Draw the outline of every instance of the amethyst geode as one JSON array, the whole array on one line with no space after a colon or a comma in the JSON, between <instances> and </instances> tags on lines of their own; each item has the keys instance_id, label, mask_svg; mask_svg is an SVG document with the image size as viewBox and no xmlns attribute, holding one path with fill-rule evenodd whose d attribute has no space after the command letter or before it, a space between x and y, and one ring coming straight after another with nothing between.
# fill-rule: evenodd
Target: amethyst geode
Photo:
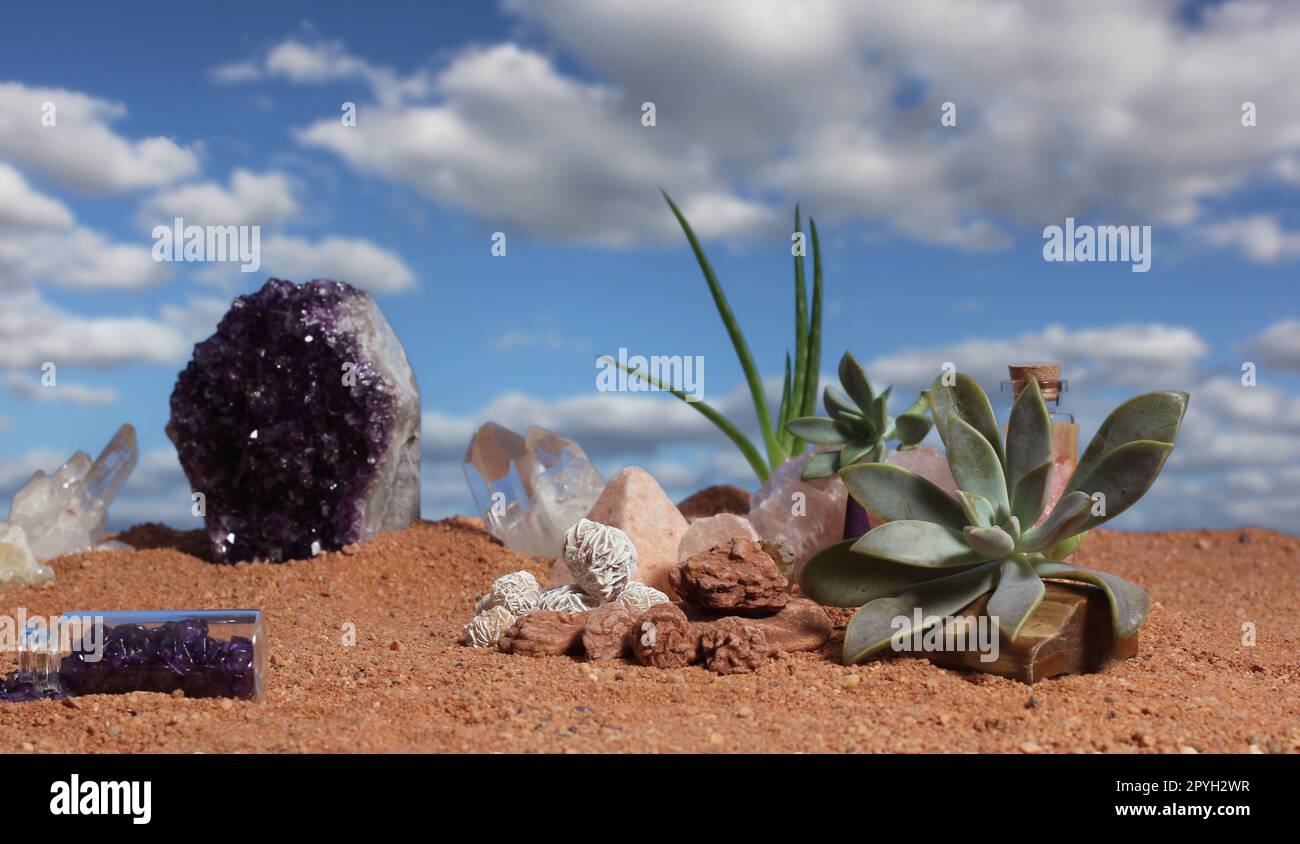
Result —
<instances>
[{"instance_id":1,"label":"amethyst geode","mask_svg":"<svg viewBox=\"0 0 1300 844\"><path fill-rule=\"evenodd\" d=\"M167 429L193 491L204 495L205 520L215 562L231 563L255 558L273 562L305 558L408 525L419 516L419 392L402 346L371 296L340 281L316 280L300 285L272 278L258 292L237 298L211 338L196 344L192 360L179 376L171 398L171 416Z\"/></svg>"}]
</instances>

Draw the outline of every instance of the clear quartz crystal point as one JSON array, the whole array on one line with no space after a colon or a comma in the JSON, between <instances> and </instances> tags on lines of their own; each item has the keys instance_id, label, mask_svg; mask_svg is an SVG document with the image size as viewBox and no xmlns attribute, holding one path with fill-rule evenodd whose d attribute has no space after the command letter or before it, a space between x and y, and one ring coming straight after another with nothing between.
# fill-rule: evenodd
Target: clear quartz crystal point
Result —
<instances>
[{"instance_id":1,"label":"clear quartz crystal point","mask_svg":"<svg viewBox=\"0 0 1300 844\"><path fill-rule=\"evenodd\" d=\"M37 471L26 485L15 494L11 507L10 522L23 530L32 553L37 560L47 560L58 556L94 550L103 542L109 506L136 465L138 454L135 431L131 424L123 424L94 462L85 452L77 452L52 475Z\"/></svg>"},{"instance_id":2,"label":"clear quartz crystal point","mask_svg":"<svg viewBox=\"0 0 1300 844\"><path fill-rule=\"evenodd\" d=\"M540 427L531 427L524 438L498 424L490 422L479 428L472 439L464 461L466 478L487 530L513 550L539 556L559 556L565 531L585 516L604 488L604 480L576 442Z\"/></svg>"}]
</instances>

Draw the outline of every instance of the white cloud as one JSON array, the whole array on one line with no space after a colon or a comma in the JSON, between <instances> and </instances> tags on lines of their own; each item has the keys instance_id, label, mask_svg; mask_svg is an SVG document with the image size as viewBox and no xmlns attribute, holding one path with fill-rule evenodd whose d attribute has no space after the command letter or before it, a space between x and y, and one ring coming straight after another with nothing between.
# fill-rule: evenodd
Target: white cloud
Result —
<instances>
[{"instance_id":1,"label":"white cloud","mask_svg":"<svg viewBox=\"0 0 1300 844\"><path fill-rule=\"evenodd\" d=\"M1293 372L1300 372L1300 320L1291 319L1279 321L1271 325L1255 339L1252 345L1262 361Z\"/></svg>"},{"instance_id":2,"label":"white cloud","mask_svg":"<svg viewBox=\"0 0 1300 844\"><path fill-rule=\"evenodd\" d=\"M57 200L43 195L32 189L22 174L0 161L0 231L7 228L36 229L65 228L71 226L74 220L73 215L65 205Z\"/></svg>"},{"instance_id":3,"label":"white cloud","mask_svg":"<svg viewBox=\"0 0 1300 844\"><path fill-rule=\"evenodd\" d=\"M58 366L85 366L101 368L141 362L171 365L183 361L190 351L191 342L180 328L167 322L145 317L84 317L69 313L47 302L34 290L0 295L0 368L21 371L38 371L43 362L53 362Z\"/></svg>"},{"instance_id":4,"label":"white cloud","mask_svg":"<svg viewBox=\"0 0 1300 844\"><path fill-rule=\"evenodd\" d=\"M409 290L415 286L415 275L399 256L366 240L340 237L328 237L314 242L295 237L273 236L262 240L262 272L300 282L318 278L329 278L345 281L374 293L391 293Z\"/></svg>"},{"instance_id":5,"label":"white cloud","mask_svg":"<svg viewBox=\"0 0 1300 844\"><path fill-rule=\"evenodd\" d=\"M309 43L296 39L289 39L273 47L261 62L248 60L230 63L213 69L209 74L214 81L225 84L247 82L265 78L280 78L298 84L350 81L361 81L369 87L373 96L384 104L395 104L406 98L424 96L430 88L430 78L421 70L403 78L391 68L375 65L349 54L340 41L316 41Z\"/></svg>"},{"instance_id":6,"label":"white cloud","mask_svg":"<svg viewBox=\"0 0 1300 844\"><path fill-rule=\"evenodd\" d=\"M1291 260L1300 257L1300 231L1284 231L1277 217L1267 214L1258 214L1250 216L1230 219L1204 228L1204 233L1209 243L1221 247L1236 247L1242 256L1251 261L1262 263L1273 263L1283 260Z\"/></svg>"},{"instance_id":7,"label":"white cloud","mask_svg":"<svg viewBox=\"0 0 1300 844\"><path fill-rule=\"evenodd\" d=\"M379 101L354 128L327 118L297 134L301 143L333 150L357 170L410 186L438 202L467 211L494 228L548 238L620 245L676 236L653 188L666 186L710 235L743 234L773 226L792 197L822 216L964 249L1000 248L1019 231L1035 232L1068 216L1128 224L1162 224L1191 233L1214 224L1212 206L1250 183L1286 183L1300 153L1300 91L1288 82L1300 74L1300 9L1288 4L1235 2L1212 6L1189 24L1176 3L1018 4L940 0L923 4L851 4L673 0L647 5L584 0L506 4L586 73L567 73L544 52L508 43L462 51L422 90L400 88L393 77L375 85ZM335 44L310 47L290 41L276 50L278 74L302 82L374 77L371 66ZM1290 254L1293 240L1256 227L1247 233L1255 255ZM1249 98L1262 115L1257 127L1242 127L1239 106ZM656 103L657 126L641 126L641 103ZM940 126L942 103L957 105L957 126Z\"/></svg>"},{"instance_id":8,"label":"white cloud","mask_svg":"<svg viewBox=\"0 0 1300 844\"><path fill-rule=\"evenodd\" d=\"M323 120L297 133L301 143L334 151L353 167L411 187L440 202L469 211L497 230L533 236L617 245L681 237L657 193L660 185L670 190L705 237L751 232L774 224L777 216L761 203L734 196L716 171L711 155L660 143L655 129L640 125L640 105L612 89L563 77L545 57L511 44L462 53L435 81L441 104L370 108L353 127L343 127L337 119Z\"/></svg>"},{"instance_id":9,"label":"white cloud","mask_svg":"<svg viewBox=\"0 0 1300 844\"><path fill-rule=\"evenodd\" d=\"M552 330L538 331L534 332L511 329L502 334L493 344L498 351L507 352L528 349L540 349L550 351L588 352L592 347L587 340Z\"/></svg>"},{"instance_id":10,"label":"white cloud","mask_svg":"<svg viewBox=\"0 0 1300 844\"><path fill-rule=\"evenodd\" d=\"M173 274L168 265L154 261L149 247L115 243L99 232L81 226L65 230L24 234L14 230L0 230L0 290L42 285L87 289L93 288L130 289L151 286L167 280Z\"/></svg>"},{"instance_id":11,"label":"white cloud","mask_svg":"<svg viewBox=\"0 0 1300 844\"><path fill-rule=\"evenodd\" d=\"M0 82L0 157L48 175L76 190L88 192L112 192L164 185L198 172L200 162L195 151L160 136L131 141L115 133L109 126L127 115L124 105L66 89L31 87L15 82ZM42 125L46 102L54 105L55 126Z\"/></svg>"},{"instance_id":12,"label":"white cloud","mask_svg":"<svg viewBox=\"0 0 1300 844\"><path fill-rule=\"evenodd\" d=\"M183 217L187 224L210 225L250 225L271 226L296 217L300 209L291 180L284 173L270 172L259 174L240 168L232 173L228 187L211 181L174 187L157 193L142 206L138 217L148 229L158 224L170 224L174 217Z\"/></svg>"},{"instance_id":13,"label":"white cloud","mask_svg":"<svg viewBox=\"0 0 1300 844\"><path fill-rule=\"evenodd\" d=\"M25 378L16 375L9 380L9 387L15 395L28 400L46 402L64 402L83 405L110 405L118 399L118 392L112 388L65 382L58 382L48 387L39 383L40 372L36 371L31 377Z\"/></svg>"}]
</instances>

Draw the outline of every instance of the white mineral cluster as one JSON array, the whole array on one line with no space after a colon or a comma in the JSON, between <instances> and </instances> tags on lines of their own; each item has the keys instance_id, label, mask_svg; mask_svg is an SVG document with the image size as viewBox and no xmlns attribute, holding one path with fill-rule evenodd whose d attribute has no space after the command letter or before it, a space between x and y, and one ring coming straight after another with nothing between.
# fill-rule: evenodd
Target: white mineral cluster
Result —
<instances>
[{"instance_id":1,"label":"white mineral cluster","mask_svg":"<svg viewBox=\"0 0 1300 844\"><path fill-rule=\"evenodd\" d=\"M12 502L9 524L21 528L32 556L41 561L64 555L95 550L130 550L125 544L106 540L105 531L109 506L136 465L138 454L134 427L124 423L94 462L85 452L78 451L50 476L39 470L16 494Z\"/></svg>"},{"instance_id":2,"label":"white mineral cluster","mask_svg":"<svg viewBox=\"0 0 1300 844\"><path fill-rule=\"evenodd\" d=\"M36 560L29 547L24 529L17 525L0 523L0 587L8 584L35 585L54 579L54 571L49 567L41 564Z\"/></svg>"},{"instance_id":3,"label":"white mineral cluster","mask_svg":"<svg viewBox=\"0 0 1300 844\"><path fill-rule=\"evenodd\" d=\"M482 648L495 647L502 634L515 622L516 616L512 614L503 606L496 605L480 612L465 627L465 634L467 642L471 647Z\"/></svg>"},{"instance_id":4,"label":"white mineral cluster","mask_svg":"<svg viewBox=\"0 0 1300 844\"><path fill-rule=\"evenodd\" d=\"M574 582L581 590L598 599L599 604L616 599L627 587L636 571L637 565L636 548L626 533L620 529L583 518L567 531L563 540L562 557Z\"/></svg>"},{"instance_id":5,"label":"white mineral cluster","mask_svg":"<svg viewBox=\"0 0 1300 844\"><path fill-rule=\"evenodd\" d=\"M619 603L639 612L670 600L664 592L631 579L636 570L636 548L623 530L583 518L565 533L560 554L575 583L540 590L532 573L521 571L498 578L476 606L477 615L465 628L466 643L473 647L494 647L501 636L519 617L536 610L572 613L589 611L605 603Z\"/></svg>"},{"instance_id":6,"label":"white mineral cluster","mask_svg":"<svg viewBox=\"0 0 1300 844\"><path fill-rule=\"evenodd\" d=\"M487 594L480 599L476 606L476 612L481 613L495 607L503 607L516 617L532 611L537 608L541 589L533 573L526 571L519 571L502 576L494 581Z\"/></svg>"}]
</instances>

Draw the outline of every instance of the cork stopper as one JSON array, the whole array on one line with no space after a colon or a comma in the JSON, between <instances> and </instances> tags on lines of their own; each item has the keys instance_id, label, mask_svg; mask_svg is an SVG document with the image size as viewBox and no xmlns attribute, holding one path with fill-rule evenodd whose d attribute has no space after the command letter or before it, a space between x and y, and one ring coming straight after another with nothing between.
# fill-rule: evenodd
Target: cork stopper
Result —
<instances>
[{"instance_id":1,"label":"cork stopper","mask_svg":"<svg viewBox=\"0 0 1300 844\"><path fill-rule=\"evenodd\" d=\"M1029 364L1008 365L1013 394L1016 398L1032 379L1037 381L1045 401L1057 401L1061 390L1060 365L1053 363L1035 363Z\"/></svg>"}]
</instances>

